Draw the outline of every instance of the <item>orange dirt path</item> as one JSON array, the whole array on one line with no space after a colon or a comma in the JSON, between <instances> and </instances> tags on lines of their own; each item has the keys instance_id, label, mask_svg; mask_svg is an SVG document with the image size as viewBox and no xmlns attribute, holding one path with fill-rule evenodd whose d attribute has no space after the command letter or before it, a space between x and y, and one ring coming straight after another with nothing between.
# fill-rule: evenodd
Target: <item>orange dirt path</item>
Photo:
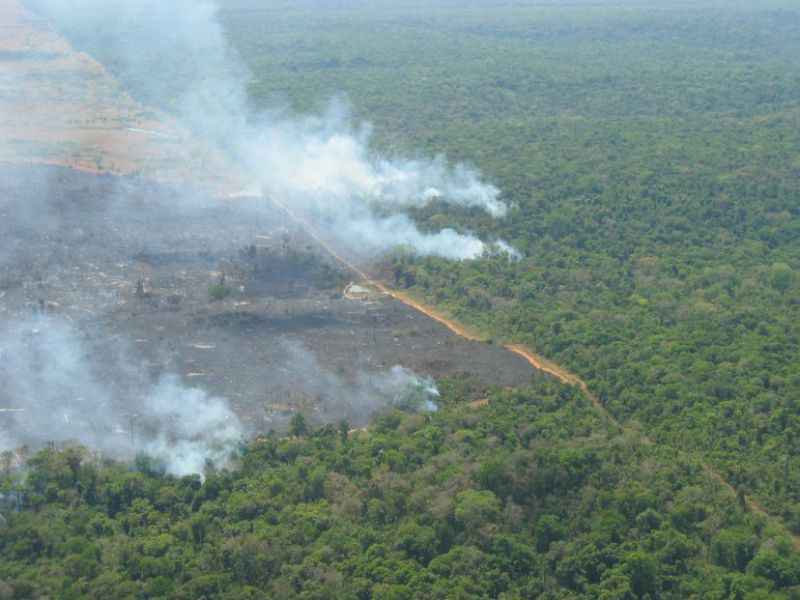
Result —
<instances>
[{"instance_id":1,"label":"orange dirt path","mask_svg":"<svg viewBox=\"0 0 800 600\"><path fill-rule=\"evenodd\" d=\"M535 368L554 377L563 383L578 386L602 415L620 430L637 435L643 444L648 445L654 444L653 440L645 434L622 424L607 410L582 379L556 364L535 353L526 346L519 344L504 344L504 348L524 358ZM407 294L390 289L382 283L367 278L364 280L398 300L444 325L456 334L471 340L483 341L470 333L465 327L443 315L435 309L410 298ZM749 496L744 496L744 502L749 510L779 524L792 540L795 551L800 552L800 537L791 533L778 518L769 513L758 501ZM704 472L732 495L738 497L738 491L721 473L705 462L700 462ZM473 409L488 405L488 400L470 404Z\"/></svg>"}]
</instances>

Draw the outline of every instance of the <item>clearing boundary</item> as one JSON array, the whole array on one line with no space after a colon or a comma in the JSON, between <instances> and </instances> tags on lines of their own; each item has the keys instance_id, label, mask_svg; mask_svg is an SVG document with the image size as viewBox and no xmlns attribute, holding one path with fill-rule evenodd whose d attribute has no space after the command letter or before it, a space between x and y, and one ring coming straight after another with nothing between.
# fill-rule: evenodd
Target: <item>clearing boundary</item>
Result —
<instances>
[{"instance_id":1,"label":"clearing boundary","mask_svg":"<svg viewBox=\"0 0 800 600\"><path fill-rule=\"evenodd\" d=\"M472 331L466 326L447 316L437 309L415 299L406 293L392 288L387 284L370 276L363 270L342 256L315 231L314 225L296 213L283 203L271 198L266 199L280 209L299 226L339 263L347 269L361 278L362 282L373 287L443 325L455 334L471 341L486 341L486 339ZM622 432L636 436L645 445L655 445L653 439L637 429L621 423L602 403L596 395L592 393L586 382L566 369L540 355L525 345L516 343L504 343L501 347L523 358L536 369L554 377L564 384L576 386L584 393L598 413ZM740 500L749 511L762 516L780 527L792 541L795 551L800 552L800 536L793 534L779 517L768 512L758 501L738 490L718 471L706 462L690 455L684 450L674 449L685 456L697 459L706 475L718 483L734 497Z\"/></svg>"}]
</instances>

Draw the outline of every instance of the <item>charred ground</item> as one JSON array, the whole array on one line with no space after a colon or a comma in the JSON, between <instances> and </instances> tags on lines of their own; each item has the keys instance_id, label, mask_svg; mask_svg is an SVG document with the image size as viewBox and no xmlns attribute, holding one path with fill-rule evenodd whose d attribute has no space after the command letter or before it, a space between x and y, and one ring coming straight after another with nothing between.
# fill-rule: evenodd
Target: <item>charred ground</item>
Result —
<instances>
[{"instance_id":1,"label":"charred ground","mask_svg":"<svg viewBox=\"0 0 800 600\"><path fill-rule=\"evenodd\" d=\"M356 423L360 418L327 396L336 394L311 373L320 370L345 386L401 365L424 377L469 379L474 400L492 386L514 386L528 383L535 372L524 360L494 345L463 340L436 322L377 292L348 297L342 294L351 276L278 210L263 199L215 199L193 190L158 185L138 179L91 175L54 167L4 168L0 171L0 191L2 195L0 231L6 249L0 259L0 321L9 323L41 312L68 320L80 331L98 377L119 386L118 401L135 412L136 392L143 382L129 376L119 365L143 365L146 377L154 381L166 373L177 374L186 383L227 399L252 432L268 430L299 409L322 421L345 417ZM0 405L13 407L13 400L0 391Z\"/></svg>"}]
</instances>

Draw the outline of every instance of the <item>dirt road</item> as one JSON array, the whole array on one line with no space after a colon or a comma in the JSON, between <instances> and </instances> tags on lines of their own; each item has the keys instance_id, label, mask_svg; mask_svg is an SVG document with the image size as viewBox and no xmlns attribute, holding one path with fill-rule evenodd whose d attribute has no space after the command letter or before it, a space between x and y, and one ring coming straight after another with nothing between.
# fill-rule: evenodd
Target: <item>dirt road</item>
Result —
<instances>
[{"instance_id":1,"label":"dirt road","mask_svg":"<svg viewBox=\"0 0 800 600\"><path fill-rule=\"evenodd\" d=\"M345 258L318 233L310 222L281 202L272 200L274 204L280 208L337 261L362 279L363 284L371 286L445 326L453 333L470 341L486 341L483 337L435 308L413 298L409 294L392 288L387 284L369 276L364 270ZM655 442L644 433L623 424L609 412L596 395L592 393L586 382L563 367L534 352L530 347L516 343L507 343L502 346L510 352L523 358L536 369L554 377L563 383L576 386L584 393L598 412L621 431L637 436L643 445L651 445ZM702 467L709 477L716 481L734 497L742 499L749 510L771 520L785 530L792 540L795 550L800 551L800 536L792 534L783 524L779 517L771 514L756 500L739 492L721 473L708 463L701 462ZM480 403L478 407L486 405Z\"/></svg>"}]
</instances>

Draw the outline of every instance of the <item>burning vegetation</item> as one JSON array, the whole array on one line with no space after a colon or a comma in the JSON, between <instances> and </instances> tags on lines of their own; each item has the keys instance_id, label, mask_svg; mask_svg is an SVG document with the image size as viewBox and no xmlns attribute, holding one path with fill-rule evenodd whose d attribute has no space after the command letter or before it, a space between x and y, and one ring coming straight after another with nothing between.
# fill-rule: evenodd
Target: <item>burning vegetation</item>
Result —
<instances>
[{"instance_id":1,"label":"burning vegetation","mask_svg":"<svg viewBox=\"0 0 800 600\"><path fill-rule=\"evenodd\" d=\"M492 387L526 384L534 373L528 364L493 346L465 340L377 290L351 285L351 274L267 200L258 198L219 200L195 190L157 185L132 179L95 176L52 167L8 168L0 170L4 204L0 233L7 242L0 264L0 353L5 358L0 373L0 428L6 448L78 441L117 456L131 456L141 451L172 459L174 472L203 471L208 460L222 465L241 440L275 429L285 431L292 416L302 412L313 425L345 420L360 427L373 415L393 406L417 411L435 408L435 379L468 377L476 398ZM203 418L213 414L206 431Z\"/></svg>"}]
</instances>

